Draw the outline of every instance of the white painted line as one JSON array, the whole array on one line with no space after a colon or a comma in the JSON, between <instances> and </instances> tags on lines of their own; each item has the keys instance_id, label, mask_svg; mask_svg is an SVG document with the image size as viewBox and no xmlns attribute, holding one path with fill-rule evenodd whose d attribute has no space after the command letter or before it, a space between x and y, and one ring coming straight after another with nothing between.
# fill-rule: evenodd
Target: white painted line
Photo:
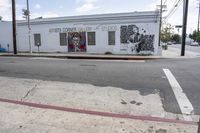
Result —
<instances>
[{"instance_id":1,"label":"white painted line","mask_svg":"<svg viewBox=\"0 0 200 133\"><path fill-rule=\"evenodd\" d=\"M194 109L191 103L184 92L183 91L183 90L178 82L169 69L163 69L163 70L167 77L170 84L175 95L176 99L178 103L182 113L185 120L192 121L192 117L190 115L193 113Z\"/></svg>"}]
</instances>

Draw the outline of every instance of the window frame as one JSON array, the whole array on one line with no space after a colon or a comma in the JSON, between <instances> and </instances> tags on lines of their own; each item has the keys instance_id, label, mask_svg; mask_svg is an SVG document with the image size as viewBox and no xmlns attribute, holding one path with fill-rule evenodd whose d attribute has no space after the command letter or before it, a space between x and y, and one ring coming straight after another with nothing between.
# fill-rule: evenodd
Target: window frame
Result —
<instances>
[{"instance_id":1,"label":"window frame","mask_svg":"<svg viewBox=\"0 0 200 133\"><path fill-rule=\"evenodd\" d=\"M92 32L87 32L87 45L91 46L95 46L96 44L96 32L94 31L90 31ZM91 34L94 33L94 38L92 42L91 44L90 42L91 40L89 38L89 34Z\"/></svg>"},{"instance_id":2,"label":"window frame","mask_svg":"<svg viewBox=\"0 0 200 133\"><path fill-rule=\"evenodd\" d=\"M67 33L59 33L59 36L60 46L67 46L68 44L68 37ZM60 38L63 37L60 35L65 35L64 39L66 40L62 41L60 40L64 38ZM63 42L64 42L64 43L63 44Z\"/></svg>"},{"instance_id":3,"label":"window frame","mask_svg":"<svg viewBox=\"0 0 200 133\"><path fill-rule=\"evenodd\" d=\"M116 43L116 31L108 31L108 44L110 46L116 45L115 43ZM112 39L110 37L111 32L112 34L114 33L114 42L112 42ZM112 43L111 43L112 42Z\"/></svg>"}]
</instances>

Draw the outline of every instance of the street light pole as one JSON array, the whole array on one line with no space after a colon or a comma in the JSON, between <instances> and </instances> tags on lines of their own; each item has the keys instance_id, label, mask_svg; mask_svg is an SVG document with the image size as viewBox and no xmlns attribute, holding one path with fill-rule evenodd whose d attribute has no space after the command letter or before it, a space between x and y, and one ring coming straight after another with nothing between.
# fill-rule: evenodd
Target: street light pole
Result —
<instances>
[{"instance_id":1,"label":"street light pole","mask_svg":"<svg viewBox=\"0 0 200 133\"><path fill-rule=\"evenodd\" d=\"M15 5L15 0L12 0L12 21L13 35L13 51L16 56L17 53L17 48L16 35L16 18Z\"/></svg>"},{"instance_id":2,"label":"street light pole","mask_svg":"<svg viewBox=\"0 0 200 133\"><path fill-rule=\"evenodd\" d=\"M183 22L182 37L182 45L181 52L181 56L185 56L185 50L186 36L187 38L186 34L187 26L187 22L188 8L188 4L189 0L184 0L183 15Z\"/></svg>"},{"instance_id":3,"label":"street light pole","mask_svg":"<svg viewBox=\"0 0 200 133\"><path fill-rule=\"evenodd\" d=\"M32 50L31 39L31 34L30 21L30 17L29 4L29 0L27 0L27 9L28 15L27 13L28 27L28 32L29 44L29 48L30 54L32 54Z\"/></svg>"},{"instance_id":4,"label":"street light pole","mask_svg":"<svg viewBox=\"0 0 200 133\"><path fill-rule=\"evenodd\" d=\"M160 11L160 19L159 32L159 39L158 46L160 46L161 36L161 32L162 22L162 18L163 4L163 0L161 0Z\"/></svg>"}]
</instances>

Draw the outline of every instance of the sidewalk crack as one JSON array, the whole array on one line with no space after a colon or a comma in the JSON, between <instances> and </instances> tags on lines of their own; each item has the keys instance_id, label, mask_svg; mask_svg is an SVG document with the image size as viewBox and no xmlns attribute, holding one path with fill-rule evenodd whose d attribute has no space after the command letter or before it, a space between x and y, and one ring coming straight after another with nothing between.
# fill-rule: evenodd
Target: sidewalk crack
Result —
<instances>
[{"instance_id":1,"label":"sidewalk crack","mask_svg":"<svg viewBox=\"0 0 200 133\"><path fill-rule=\"evenodd\" d=\"M22 101L28 97L30 93L34 91L42 81L37 82L29 91L28 89L27 93L21 98L21 102Z\"/></svg>"}]
</instances>

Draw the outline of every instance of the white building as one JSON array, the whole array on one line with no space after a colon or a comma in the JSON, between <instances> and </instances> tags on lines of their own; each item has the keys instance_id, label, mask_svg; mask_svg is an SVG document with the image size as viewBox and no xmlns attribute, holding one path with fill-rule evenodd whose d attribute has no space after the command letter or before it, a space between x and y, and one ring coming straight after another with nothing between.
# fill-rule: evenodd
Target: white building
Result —
<instances>
[{"instance_id":1,"label":"white building","mask_svg":"<svg viewBox=\"0 0 200 133\"><path fill-rule=\"evenodd\" d=\"M142 12L120 13L113 14L91 15L80 16L62 17L52 18L34 19L30 21L31 27L31 40L32 50L37 53L39 45L40 52L82 52L103 54L107 52L110 52L114 54L142 54L161 55L161 48L158 44L159 32L159 12L153 11L151 12ZM27 21L17 21L17 50L21 52L29 52L29 47L28 30ZM7 48L7 44L10 44L10 49L12 50L12 22L6 22L0 21L0 41L1 47Z\"/></svg>"}]
</instances>

